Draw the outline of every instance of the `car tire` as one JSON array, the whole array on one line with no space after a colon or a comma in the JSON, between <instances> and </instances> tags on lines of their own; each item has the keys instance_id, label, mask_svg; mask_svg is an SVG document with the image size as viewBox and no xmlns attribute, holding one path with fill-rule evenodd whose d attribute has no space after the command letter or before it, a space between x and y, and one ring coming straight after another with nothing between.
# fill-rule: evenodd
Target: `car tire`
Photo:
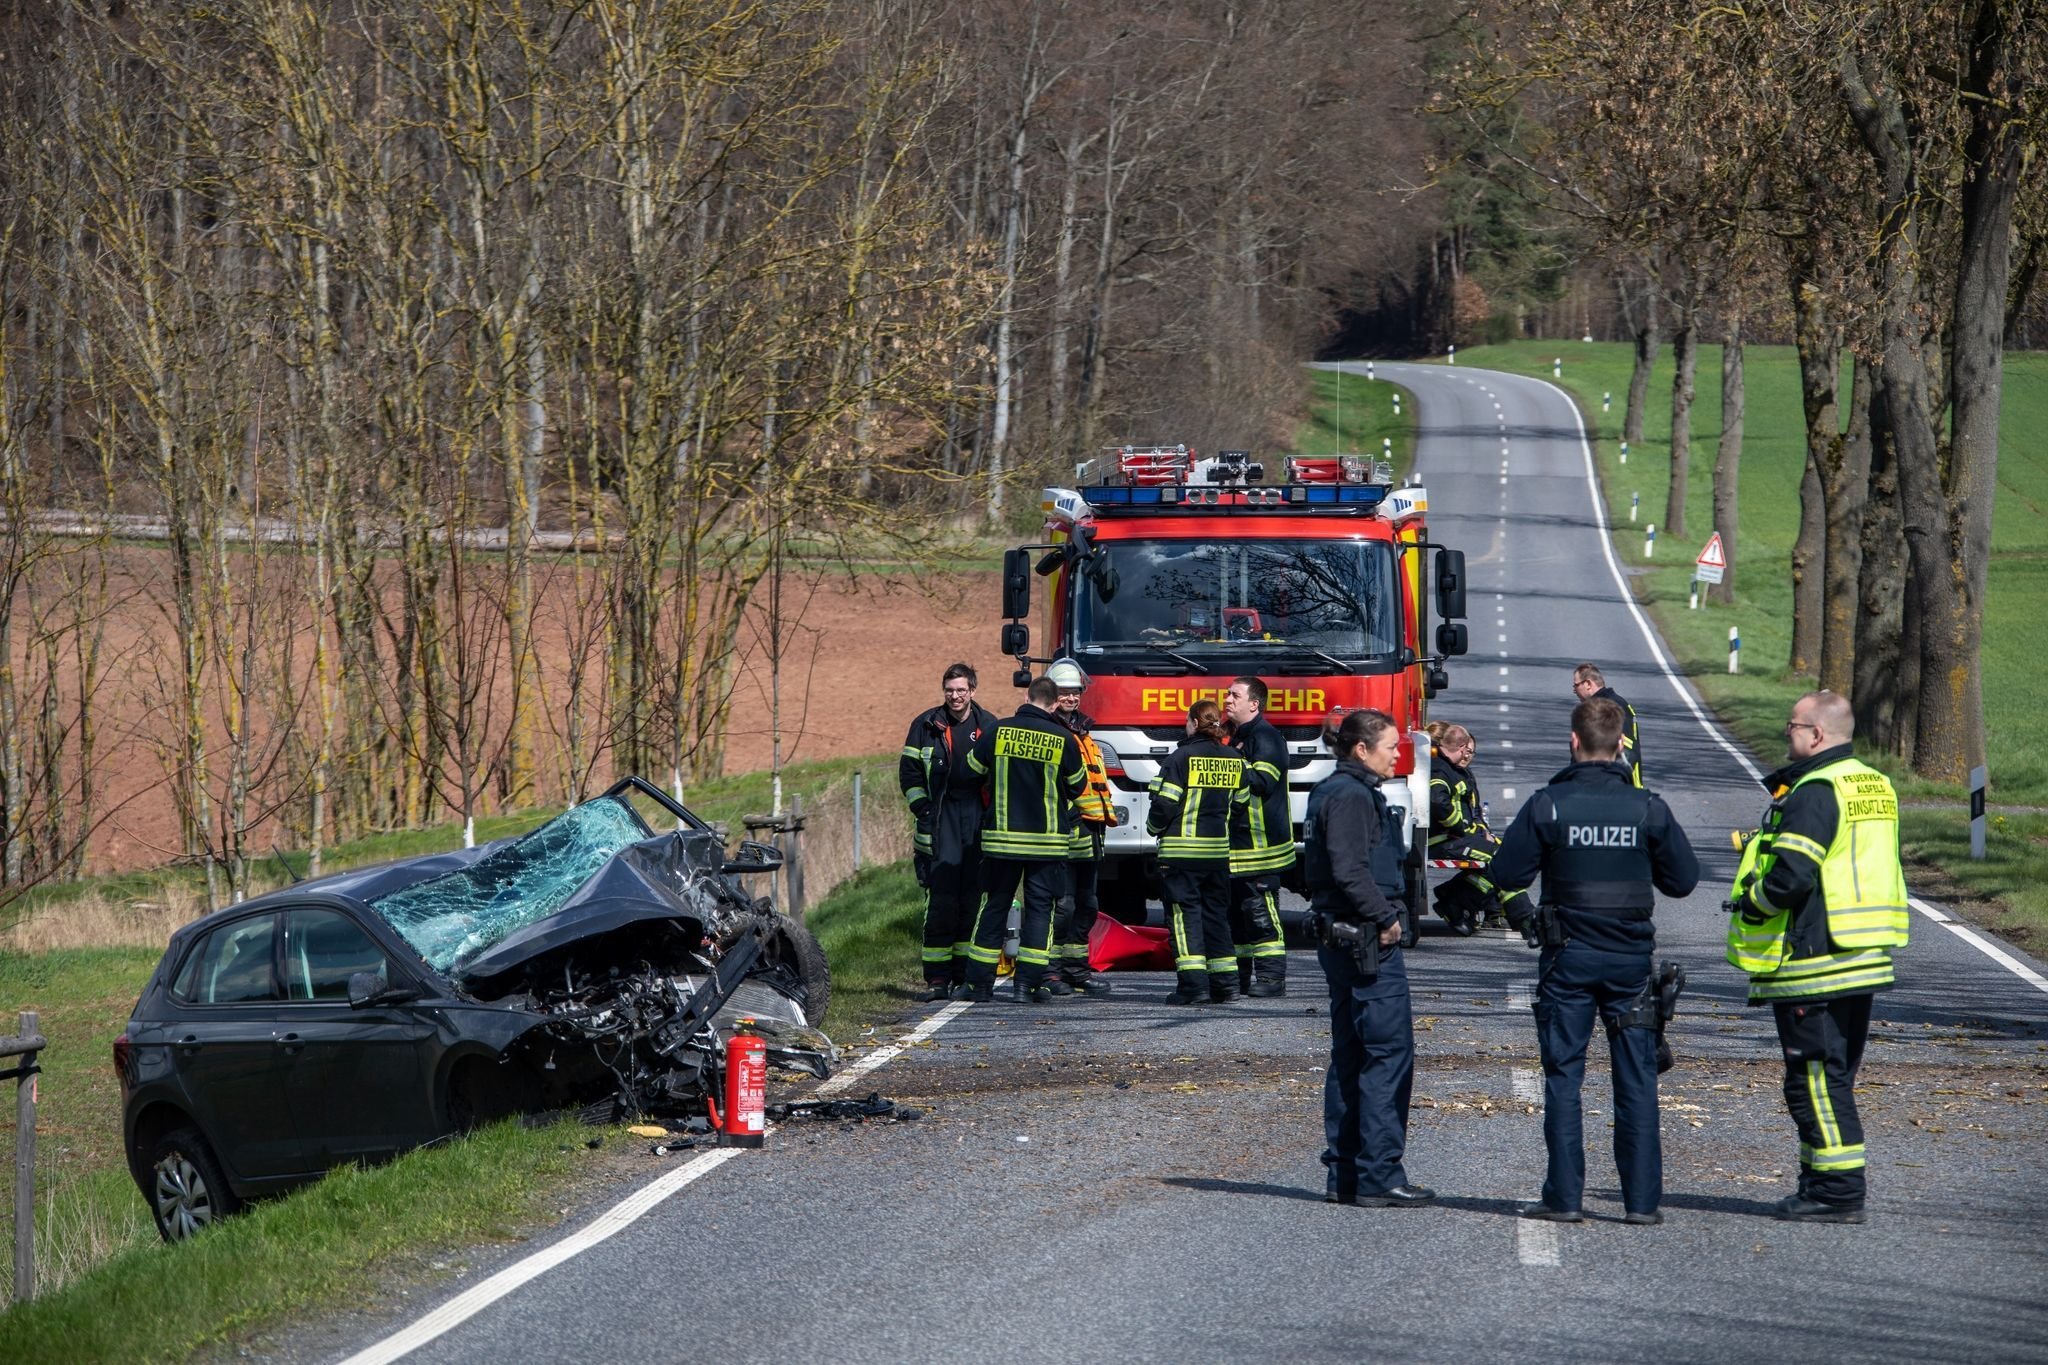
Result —
<instances>
[{"instance_id":1,"label":"car tire","mask_svg":"<svg viewBox=\"0 0 2048 1365\"><path fill-rule=\"evenodd\" d=\"M807 926L783 916L777 916L769 926L764 938L764 958L768 963L789 968L801 985L806 1019L816 1028L823 1019L831 998L831 978L829 964L821 945Z\"/></svg>"},{"instance_id":2,"label":"car tire","mask_svg":"<svg viewBox=\"0 0 2048 1365\"><path fill-rule=\"evenodd\" d=\"M209 1145L197 1129L187 1126L169 1132L155 1142L146 1156L144 1193L158 1231L166 1242L184 1242L242 1208L242 1201L233 1194Z\"/></svg>"}]
</instances>

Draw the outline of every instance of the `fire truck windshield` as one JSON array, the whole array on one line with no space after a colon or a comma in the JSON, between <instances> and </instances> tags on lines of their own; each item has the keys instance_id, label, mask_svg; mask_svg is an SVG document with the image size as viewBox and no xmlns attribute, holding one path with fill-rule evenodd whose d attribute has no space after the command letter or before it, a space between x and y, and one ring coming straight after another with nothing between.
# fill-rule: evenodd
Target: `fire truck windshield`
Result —
<instances>
[{"instance_id":1,"label":"fire truck windshield","mask_svg":"<svg viewBox=\"0 0 2048 1365\"><path fill-rule=\"evenodd\" d=\"M1074 604L1074 648L1081 653L1168 649L1186 655L1296 652L1333 661L1367 661L1399 653L1398 592L1393 551L1386 542L1362 540L1275 540L1220 542L1209 540L1098 541L1097 552L1108 558L1108 571L1081 575Z\"/></svg>"}]
</instances>

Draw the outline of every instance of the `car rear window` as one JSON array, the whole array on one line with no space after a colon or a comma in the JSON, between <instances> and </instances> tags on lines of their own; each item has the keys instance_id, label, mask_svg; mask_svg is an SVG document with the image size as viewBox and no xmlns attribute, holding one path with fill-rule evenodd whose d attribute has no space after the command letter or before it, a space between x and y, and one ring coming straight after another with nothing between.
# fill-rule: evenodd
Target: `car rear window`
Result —
<instances>
[{"instance_id":1,"label":"car rear window","mask_svg":"<svg viewBox=\"0 0 2048 1365\"><path fill-rule=\"evenodd\" d=\"M466 868L374 898L369 904L436 970L451 971L521 928L551 915L621 850L652 837L648 827L624 800L608 797L586 802Z\"/></svg>"},{"instance_id":2,"label":"car rear window","mask_svg":"<svg viewBox=\"0 0 2048 1365\"><path fill-rule=\"evenodd\" d=\"M278 998L272 950L276 916L260 915L221 926L206 937L189 956L172 990L176 997L189 1003L210 1005L272 1001Z\"/></svg>"}]
</instances>

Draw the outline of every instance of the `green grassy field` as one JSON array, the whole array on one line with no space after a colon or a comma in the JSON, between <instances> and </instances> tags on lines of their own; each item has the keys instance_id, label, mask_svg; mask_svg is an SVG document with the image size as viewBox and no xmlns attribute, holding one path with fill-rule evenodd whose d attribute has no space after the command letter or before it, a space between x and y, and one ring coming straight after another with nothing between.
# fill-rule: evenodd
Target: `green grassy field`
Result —
<instances>
[{"instance_id":1,"label":"green grassy field","mask_svg":"<svg viewBox=\"0 0 2048 1365\"><path fill-rule=\"evenodd\" d=\"M1645 526L1662 521L1670 466L1669 419L1673 366L1668 347L1652 373L1642 441L1622 465L1618 447L1632 357L1626 345L1545 341L1463 349L1457 362L1551 379L1553 358L1563 359L1562 385L1576 398L1588 424L1620 556L1637 574L1637 588L1680 665L1733 730L1767 761L1783 754L1781 726L1792 701L1811 681L1788 675L1791 597L1788 554L1796 534L1804 445L1796 356L1789 347L1748 347L1734 606L1687 609L1693 560L1711 533L1711 477L1720 430L1719 346L1700 347L1683 539L1660 532L1654 558L1645 557ZM2008 355L1982 657L1992 808L2048 806L2048 671L2039 666L2048 633L2048 450L2036 437L2048 422L2048 354ZM1928 808L1912 812L1904 834L1909 852L1936 864L1957 883L1995 901L2019 932L2048 932L2048 879L2027 875L2041 861L2042 837L2021 811L1993 838L1986 862L1970 863L1961 790L1915 778L1887 756L1870 756L1897 779L1903 799ZM1737 626L1743 644L1740 675L1726 673L1728 628ZM1629 524L1631 495L1641 496L1638 521Z\"/></svg>"}]
</instances>

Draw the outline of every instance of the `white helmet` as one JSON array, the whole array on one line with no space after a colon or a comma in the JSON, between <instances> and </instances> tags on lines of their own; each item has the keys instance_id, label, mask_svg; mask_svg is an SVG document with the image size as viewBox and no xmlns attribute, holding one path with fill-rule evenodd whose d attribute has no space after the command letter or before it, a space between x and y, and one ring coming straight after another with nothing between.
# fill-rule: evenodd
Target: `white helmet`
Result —
<instances>
[{"instance_id":1,"label":"white helmet","mask_svg":"<svg viewBox=\"0 0 2048 1365\"><path fill-rule=\"evenodd\" d=\"M1045 676L1061 689L1081 689L1086 687L1088 683L1087 675L1073 659L1063 657L1052 662L1047 669Z\"/></svg>"}]
</instances>

